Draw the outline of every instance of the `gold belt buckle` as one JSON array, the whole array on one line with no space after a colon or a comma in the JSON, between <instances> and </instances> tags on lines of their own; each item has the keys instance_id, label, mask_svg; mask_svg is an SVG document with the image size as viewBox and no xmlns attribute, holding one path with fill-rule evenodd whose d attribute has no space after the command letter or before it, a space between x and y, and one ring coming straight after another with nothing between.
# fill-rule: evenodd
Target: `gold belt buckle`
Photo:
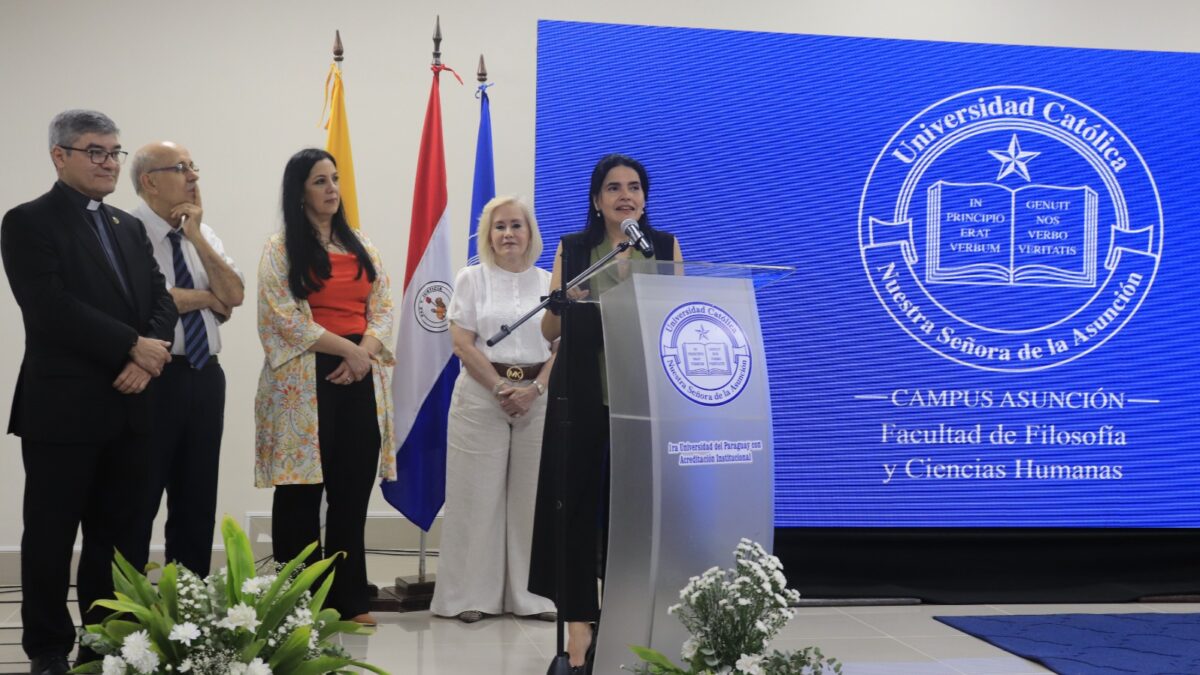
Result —
<instances>
[{"instance_id":1,"label":"gold belt buckle","mask_svg":"<svg viewBox=\"0 0 1200 675\"><path fill-rule=\"evenodd\" d=\"M525 374L523 368L513 365L508 367L506 373L506 377L513 382L518 382L525 379Z\"/></svg>"}]
</instances>

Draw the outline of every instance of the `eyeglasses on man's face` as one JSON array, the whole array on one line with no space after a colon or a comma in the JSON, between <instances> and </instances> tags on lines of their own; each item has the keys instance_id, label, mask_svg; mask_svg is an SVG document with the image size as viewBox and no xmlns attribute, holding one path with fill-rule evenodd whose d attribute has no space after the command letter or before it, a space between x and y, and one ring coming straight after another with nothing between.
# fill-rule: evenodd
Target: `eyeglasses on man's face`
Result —
<instances>
[{"instance_id":1,"label":"eyeglasses on man's face","mask_svg":"<svg viewBox=\"0 0 1200 675\"><path fill-rule=\"evenodd\" d=\"M62 149L82 152L87 154L91 162L97 165L101 165L110 159L118 164L122 164L129 153L120 149L109 151L99 147L79 148L62 145L58 145Z\"/></svg>"},{"instance_id":2,"label":"eyeglasses on man's face","mask_svg":"<svg viewBox=\"0 0 1200 675\"><path fill-rule=\"evenodd\" d=\"M194 162L191 161L187 162L182 162L169 166L150 169L145 173L163 172L170 171L178 174L182 174L187 171L198 174L200 169L198 167Z\"/></svg>"}]
</instances>

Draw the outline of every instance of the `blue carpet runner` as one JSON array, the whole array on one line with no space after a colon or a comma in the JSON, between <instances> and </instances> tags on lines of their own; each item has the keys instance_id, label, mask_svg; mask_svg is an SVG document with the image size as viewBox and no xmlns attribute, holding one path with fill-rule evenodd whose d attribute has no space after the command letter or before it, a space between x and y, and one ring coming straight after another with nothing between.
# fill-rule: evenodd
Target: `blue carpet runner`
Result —
<instances>
[{"instance_id":1,"label":"blue carpet runner","mask_svg":"<svg viewBox=\"0 0 1200 675\"><path fill-rule=\"evenodd\" d=\"M1200 675L1200 614L1144 613L1122 614L1072 614L972 616L935 616L941 622L1063 675Z\"/></svg>"}]
</instances>

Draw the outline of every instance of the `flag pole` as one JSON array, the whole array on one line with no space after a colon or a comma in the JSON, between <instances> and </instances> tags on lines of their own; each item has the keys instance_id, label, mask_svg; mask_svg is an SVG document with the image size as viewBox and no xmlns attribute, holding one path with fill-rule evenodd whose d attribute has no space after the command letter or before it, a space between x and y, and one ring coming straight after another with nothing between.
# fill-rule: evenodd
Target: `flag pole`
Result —
<instances>
[{"instance_id":1,"label":"flag pole","mask_svg":"<svg viewBox=\"0 0 1200 675\"><path fill-rule=\"evenodd\" d=\"M472 190L471 208L467 236L467 265L479 265L478 246L478 221L485 204L496 196L489 106L487 88L491 86L488 82L488 75L484 57L481 52L477 69L477 90L475 95L480 101L480 121L476 144L476 154Z\"/></svg>"},{"instance_id":2,"label":"flag pole","mask_svg":"<svg viewBox=\"0 0 1200 675\"><path fill-rule=\"evenodd\" d=\"M417 576L397 576L394 586L381 589L380 596L372 605L372 609L401 612L429 610L432 599L436 575L427 574L427 527L431 527L436 514L426 513L414 519L414 513L406 508L413 504L397 504L395 492L390 494L386 482L382 488L388 501L419 527L418 572ZM418 216L418 211L428 205L421 201L422 179L423 167L427 167L426 146L434 136L427 136L432 120L435 124L436 141L431 145L437 148L437 169L432 169L433 173L444 172L444 158L441 143L440 115L438 73L442 68L440 44L442 40L439 15L435 21L432 58L434 80L422 138L421 153L418 163L418 184L414 200L414 224ZM405 282L405 303L410 302L411 283L420 283L413 275L415 269L420 269L419 262L412 257L414 243L410 233L410 250ZM453 366L455 376L459 369L453 355L449 353L449 359L442 375L433 386L433 392L445 391L448 403L448 387L445 374ZM432 238L445 231L434 223L422 223L433 228ZM440 435L443 446L446 440L445 423L443 418ZM445 204L441 204L442 210L434 215L445 218ZM441 175L442 191L444 201L445 176ZM401 453L411 441L402 440ZM402 332L398 342L404 338L402 321ZM421 522L427 515L429 523ZM398 476L398 481L404 481L404 476ZM413 433L415 426L407 431ZM421 215L429 216L421 210ZM444 472L440 480L444 482Z\"/></svg>"},{"instance_id":3,"label":"flag pole","mask_svg":"<svg viewBox=\"0 0 1200 675\"><path fill-rule=\"evenodd\" d=\"M419 584L424 584L426 580L427 544L427 532L423 529L419 529L418 579L417 580ZM440 44L442 40L442 36L440 26L440 14L435 17L435 30L432 38L433 42L432 65L437 66L441 65L441 57ZM433 584L431 582L428 588L430 595L432 592Z\"/></svg>"}]
</instances>

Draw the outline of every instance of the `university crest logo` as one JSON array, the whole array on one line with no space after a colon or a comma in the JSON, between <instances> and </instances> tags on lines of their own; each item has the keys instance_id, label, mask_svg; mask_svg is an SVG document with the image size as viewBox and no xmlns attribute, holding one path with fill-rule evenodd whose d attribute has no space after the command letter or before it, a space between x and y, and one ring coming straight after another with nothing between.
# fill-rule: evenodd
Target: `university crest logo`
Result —
<instances>
[{"instance_id":1,"label":"university crest logo","mask_svg":"<svg viewBox=\"0 0 1200 675\"><path fill-rule=\"evenodd\" d=\"M686 398L701 405L712 406L724 405L737 397L748 383L752 367L752 358L746 338L738 322L723 309L710 303L694 302L681 305L668 313L660 331L660 357L665 373L676 389Z\"/></svg>"},{"instance_id":2,"label":"university crest logo","mask_svg":"<svg viewBox=\"0 0 1200 675\"><path fill-rule=\"evenodd\" d=\"M1148 166L1130 139L1099 111L1060 93L1024 86L997 86L965 91L922 109L889 140L874 163L863 191L859 216L859 238L862 261L875 294L899 326L928 349L957 363L988 371L1037 371L1072 361L1106 343L1133 317L1152 286L1161 258L1163 219L1158 191Z\"/></svg>"}]
</instances>

